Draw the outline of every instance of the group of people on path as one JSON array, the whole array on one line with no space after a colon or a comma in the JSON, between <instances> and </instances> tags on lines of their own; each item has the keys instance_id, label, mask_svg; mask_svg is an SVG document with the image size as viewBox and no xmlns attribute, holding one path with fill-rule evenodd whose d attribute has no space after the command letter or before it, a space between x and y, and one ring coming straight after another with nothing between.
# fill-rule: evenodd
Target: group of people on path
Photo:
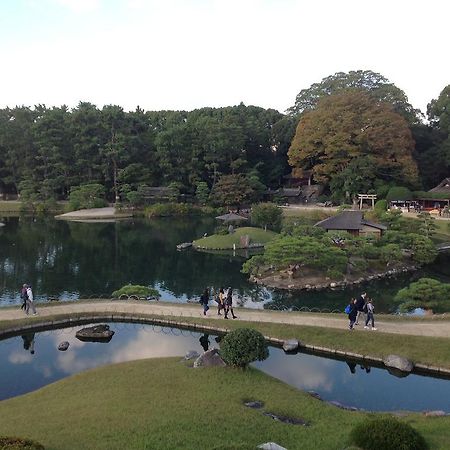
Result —
<instances>
[{"instance_id":1,"label":"group of people on path","mask_svg":"<svg viewBox=\"0 0 450 450\"><path fill-rule=\"evenodd\" d=\"M20 296L22 301L21 308L21 309L25 311L26 315L29 315L29 311L31 307L33 315L38 315L37 314L34 302L34 298L32 290L32 286L27 284L23 284Z\"/></svg>"},{"instance_id":2,"label":"group of people on path","mask_svg":"<svg viewBox=\"0 0 450 450\"><path fill-rule=\"evenodd\" d=\"M349 321L349 330L354 330L354 326L359 326L359 318L364 318L364 315L366 315L364 329L369 329L369 322L371 325L371 330L376 331L374 317L374 307L372 299L368 297L364 291L357 299L353 298L351 300L345 311L348 315Z\"/></svg>"},{"instance_id":3,"label":"group of people on path","mask_svg":"<svg viewBox=\"0 0 450 450\"><path fill-rule=\"evenodd\" d=\"M206 288L200 297L199 303L203 306L203 315L206 316L209 309L209 304L211 297L215 300L217 304L217 315L221 316L223 310L224 314L224 318L227 319L230 312L234 320L238 317L234 314L233 306L232 289L233 288L229 287L226 293L222 286L216 294L212 288L211 293L209 289L210 288Z\"/></svg>"}]
</instances>

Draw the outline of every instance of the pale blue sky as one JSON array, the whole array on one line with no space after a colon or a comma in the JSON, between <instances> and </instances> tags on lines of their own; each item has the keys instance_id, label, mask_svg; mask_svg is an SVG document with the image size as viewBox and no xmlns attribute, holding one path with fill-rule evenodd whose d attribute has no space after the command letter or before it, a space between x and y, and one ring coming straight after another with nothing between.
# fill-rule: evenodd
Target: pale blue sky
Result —
<instances>
[{"instance_id":1,"label":"pale blue sky","mask_svg":"<svg viewBox=\"0 0 450 450\"><path fill-rule=\"evenodd\" d=\"M243 103L284 110L293 104L297 92L338 71L370 69L381 73L405 91L413 105L425 111L427 103L438 95L450 81L448 17L450 13L448 0L380 0L376 2L357 0L117 0L0 0L0 46L2 62L0 73L0 107L43 103L49 106L65 104L73 108L80 101L89 101L101 107L105 104L119 104L129 111L138 105L147 110L170 109L192 109L204 106L222 106Z\"/></svg>"}]
</instances>

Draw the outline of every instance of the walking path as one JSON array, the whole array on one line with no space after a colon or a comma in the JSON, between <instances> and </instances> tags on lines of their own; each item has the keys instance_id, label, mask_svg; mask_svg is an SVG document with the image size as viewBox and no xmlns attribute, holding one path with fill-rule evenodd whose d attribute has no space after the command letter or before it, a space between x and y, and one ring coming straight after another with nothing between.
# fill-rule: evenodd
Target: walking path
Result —
<instances>
[{"instance_id":1,"label":"walking path","mask_svg":"<svg viewBox=\"0 0 450 450\"><path fill-rule=\"evenodd\" d=\"M150 315L164 316L170 319L180 319L190 317L202 319L203 316L201 305L179 304L164 302L129 301L115 301L99 300L88 302L68 302L56 304L36 304L39 316L29 316L37 321L48 316L63 314L89 315L90 313ZM329 314L321 314L294 312L284 312L264 310L255 310L240 308L234 308L239 320L255 322L267 322L322 327L338 329L346 329L348 324L346 316L342 314L332 318ZM450 338L450 319L413 319L407 320L385 319L375 316L378 332L406 335ZM23 311L18 308L6 308L0 309L0 321L19 320L25 317ZM207 317L218 320L223 327L226 323L222 316L217 316L216 309L212 305ZM364 329L362 323L359 328L364 332L373 332Z\"/></svg>"}]
</instances>

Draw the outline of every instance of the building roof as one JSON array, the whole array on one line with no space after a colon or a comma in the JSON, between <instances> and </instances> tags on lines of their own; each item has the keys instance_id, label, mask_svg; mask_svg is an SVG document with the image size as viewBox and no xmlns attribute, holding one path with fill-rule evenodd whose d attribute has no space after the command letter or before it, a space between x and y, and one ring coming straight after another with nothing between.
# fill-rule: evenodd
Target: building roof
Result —
<instances>
[{"instance_id":1,"label":"building roof","mask_svg":"<svg viewBox=\"0 0 450 450\"><path fill-rule=\"evenodd\" d=\"M231 222L236 221L249 220L245 217L234 213L229 213L219 216L217 216L216 219L221 220L222 220L225 222Z\"/></svg>"},{"instance_id":2,"label":"building roof","mask_svg":"<svg viewBox=\"0 0 450 450\"><path fill-rule=\"evenodd\" d=\"M450 194L450 177L448 177L443 180L442 180L440 184L433 188L428 191L429 192L439 193L446 194Z\"/></svg>"},{"instance_id":3,"label":"building roof","mask_svg":"<svg viewBox=\"0 0 450 450\"><path fill-rule=\"evenodd\" d=\"M318 226L327 230L361 230L363 226L367 226L375 228L381 230L385 230L388 228L382 224L378 224L365 220L363 217L363 212L358 210L351 210L349 211L345 211L335 216L330 217L315 224L315 226Z\"/></svg>"}]
</instances>

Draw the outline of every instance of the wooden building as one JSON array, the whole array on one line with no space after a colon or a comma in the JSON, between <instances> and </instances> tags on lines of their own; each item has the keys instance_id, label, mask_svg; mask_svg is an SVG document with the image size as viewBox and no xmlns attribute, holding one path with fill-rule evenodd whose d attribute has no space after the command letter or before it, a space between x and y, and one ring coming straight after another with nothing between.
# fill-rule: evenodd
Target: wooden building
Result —
<instances>
[{"instance_id":1,"label":"wooden building","mask_svg":"<svg viewBox=\"0 0 450 450\"><path fill-rule=\"evenodd\" d=\"M344 231L356 236L374 236L381 237L383 233L387 228L386 226L368 221L364 219L363 212L358 210L349 210L328 218L317 223L314 225L324 229L327 231Z\"/></svg>"}]
</instances>

